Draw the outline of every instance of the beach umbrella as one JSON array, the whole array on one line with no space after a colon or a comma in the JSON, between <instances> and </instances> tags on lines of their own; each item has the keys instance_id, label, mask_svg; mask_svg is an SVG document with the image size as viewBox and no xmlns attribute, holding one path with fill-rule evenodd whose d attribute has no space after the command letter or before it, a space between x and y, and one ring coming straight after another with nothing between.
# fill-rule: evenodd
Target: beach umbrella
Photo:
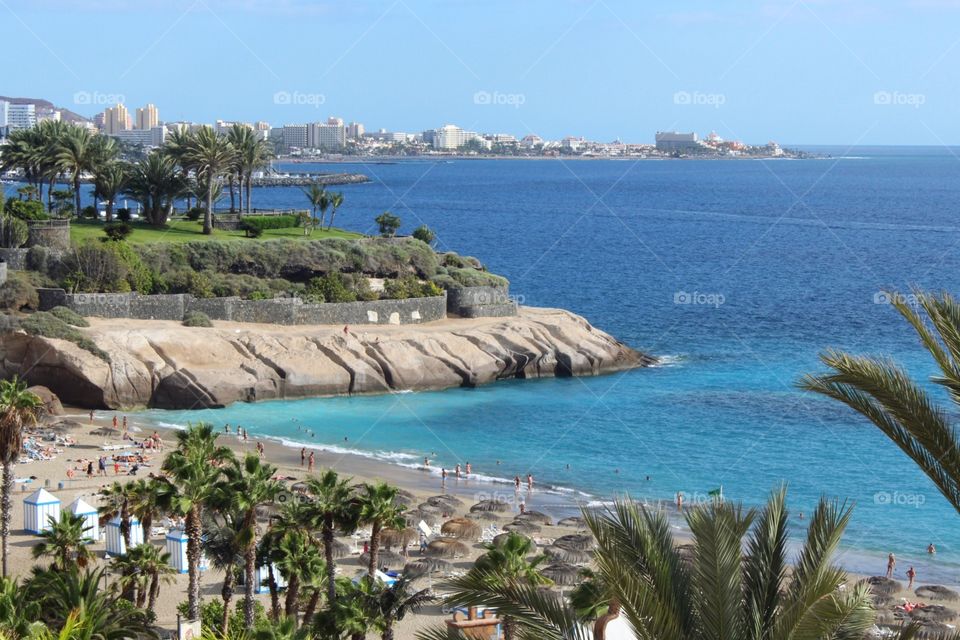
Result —
<instances>
[{"instance_id":1,"label":"beach umbrella","mask_svg":"<svg viewBox=\"0 0 960 640\"><path fill-rule=\"evenodd\" d=\"M421 511L429 512L438 514L442 514L450 510L443 506L427 503L429 502L425 502L418 505L417 509Z\"/></svg>"},{"instance_id":2,"label":"beach umbrella","mask_svg":"<svg viewBox=\"0 0 960 640\"><path fill-rule=\"evenodd\" d=\"M571 534L555 538L554 545L558 547L584 551L593 549L595 545L593 537L586 534Z\"/></svg>"},{"instance_id":3,"label":"beach umbrella","mask_svg":"<svg viewBox=\"0 0 960 640\"><path fill-rule=\"evenodd\" d=\"M456 497L448 494L441 494L443 495L438 495L427 498L426 503L428 504L455 509L463 507L463 501Z\"/></svg>"},{"instance_id":4,"label":"beach umbrella","mask_svg":"<svg viewBox=\"0 0 960 640\"><path fill-rule=\"evenodd\" d=\"M397 495L415 501L417 496L412 492L408 490L402 489L397 489Z\"/></svg>"},{"instance_id":5,"label":"beach umbrella","mask_svg":"<svg viewBox=\"0 0 960 640\"><path fill-rule=\"evenodd\" d=\"M957 611L938 604L929 604L923 607L918 607L912 610L909 615L913 621L923 623L946 623L955 620L957 616Z\"/></svg>"},{"instance_id":6,"label":"beach umbrella","mask_svg":"<svg viewBox=\"0 0 960 640\"><path fill-rule=\"evenodd\" d=\"M505 512L511 508L508 503L502 500L487 499L479 502L470 507L470 512L479 512L486 511Z\"/></svg>"},{"instance_id":7,"label":"beach umbrella","mask_svg":"<svg viewBox=\"0 0 960 640\"><path fill-rule=\"evenodd\" d=\"M397 494L393 500L393 504L397 506L408 507L412 507L416 503L416 499L405 495Z\"/></svg>"},{"instance_id":8,"label":"beach umbrella","mask_svg":"<svg viewBox=\"0 0 960 640\"><path fill-rule=\"evenodd\" d=\"M339 559L347 557L351 554L351 546L339 540L333 539L332 550L334 559Z\"/></svg>"},{"instance_id":9,"label":"beach umbrella","mask_svg":"<svg viewBox=\"0 0 960 640\"><path fill-rule=\"evenodd\" d=\"M506 532L507 533L502 533L495 536L492 541L493 545L498 547L504 545L507 539L512 535L519 536L524 539L532 542L532 540L527 536L520 533L516 533Z\"/></svg>"},{"instance_id":10,"label":"beach umbrella","mask_svg":"<svg viewBox=\"0 0 960 640\"><path fill-rule=\"evenodd\" d=\"M573 565L562 563L554 563L541 570L541 574L549 579L559 586L570 586L578 584L584 580L579 567Z\"/></svg>"},{"instance_id":11,"label":"beach umbrella","mask_svg":"<svg viewBox=\"0 0 960 640\"><path fill-rule=\"evenodd\" d=\"M482 530L479 524L472 520L465 518L454 518L444 523L441 528L442 533L456 538L476 540L480 537Z\"/></svg>"},{"instance_id":12,"label":"beach umbrella","mask_svg":"<svg viewBox=\"0 0 960 640\"><path fill-rule=\"evenodd\" d=\"M381 536L381 542L384 547L389 548L394 546L398 546L404 548L410 543L418 539L419 532L413 528L393 529L382 529Z\"/></svg>"},{"instance_id":13,"label":"beach umbrella","mask_svg":"<svg viewBox=\"0 0 960 640\"><path fill-rule=\"evenodd\" d=\"M518 521L516 520L503 526L504 531L519 533L527 535L533 535L541 532L541 527L538 525L530 522Z\"/></svg>"},{"instance_id":14,"label":"beach umbrella","mask_svg":"<svg viewBox=\"0 0 960 640\"><path fill-rule=\"evenodd\" d=\"M552 525L552 519L544 513L536 511L526 511L520 514L515 517L515 520L520 520L542 525Z\"/></svg>"},{"instance_id":15,"label":"beach umbrella","mask_svg":"<svg viewBox=\"0 0 960 640\"><path fill-rule=\"evenodd\" d=\"M500 520L502 516L496 512L488 511L480 511L466 514L467 518L478 521L482 521L495 522Z\"/></svg>"},{"instance_id":16,"label":"beach umbrella","mask_svg":"<svg viewBox=\"0 0 960 640\"><path fill-rule=\"evenodd\" d=\"M297 482L292 484L290 488L291 491L303 493L307 492L309 486L304 482Z\"/></svg>"},{"instance_id":17,"label":"beach umbrella","mask_svg":"<svg viewBox=\"0 0 960 640\"><path fill-rule=\"evenodd\" d=\"M83 427L81 423L71 420L61 420L49 426L50 429L55 432L61 434Z\"/></svg>"},{"instance_id":18,"label":"beach umbrella","mask_svg":"<svg viewBox=\"0 0 960 640\"><path fill-rule=\"evenodd\" d=\"M869 585L871 592L875 595L886 596L890 596L902 590L902 583L883 576L873 576L864 581Z\"/></svg>"},{"instance_id":19,"label":"beach umbrella","mask_svg":"<svg viewBox=\"0 0 960 640\"><path fill-rule=\"evenodd\" d=\"M551 560L561 562L567 564L588 564L592 558L591 554L586 551L571 549L551 545L544 548L544 552Z\"/></svg>"},{"instance_id":20,"label":"beach umbrella","mask_svg":"<svg viewBox=\"0 0 960 640\"><path fill-rule=\"evenodd\" d=\"M562 518L557 524L557 526L566 527L570 527L580 529L586 529L587 525L586 521L583 517L577 516L571 516L573 517Z\"/></svg>"},{"instance_id":21,"label":"beach umbrella","mask_svg":"<svg viewBox=\"0 0 960 640\"><path fill-rule=\"evenodd\" d=\"M378 564L382 567L399 567L404 565L406 561L401 555L395 552L384 549L381 549L378 554ZM369 565L370 557L369 552L360 554L359 559L360 564L364 566Z\"/></svg>"},{"instance_id":22,"label":"beach umbrella","mask_svg":"<svg viewBox=\"0 0 960 640\"><path fill-rule=\"evenodd\" d=\"M110 425L104 425L90 432L92 435L101 436L106 436L110 437L119 435L121 434L121 430Z\"/></svg>"},{"instance_id":23,"label":"beach umbrella","mask_svg":"<svg viewBox=\"0 0 960 640\"><path fill-rule=\"evenodd\" d=\"M943 586L937 585L924 585L916 589L915 593L918 597L929 600L956 600L960 599L960 595L955 591Z\"/></svg>"},{"instance_id":24,"label":"beach umbrella","mask_svg":"<svg viewBox=\"0 0 960 640\"><path fill-rule=\"evenodd\" d=\"M412 578L416 578L430 574L440 573L444 573L452 570L453 566L449 561L440 558L424 557L404 565L403 574Z\"/></svg>"},{"instance_id":25,"label":"beach umbrella","mask_svg":"<svg viewBox=\"0 0 960 640\"><path fill-rule=\"evenodd\" d=\"M442 515L439 513L414 509L403 514L407 524L411 526L417 526L421 520L431 527L440 523L442 519Z\"/></svg>"},{"instance_id":26,"label":"beach umbrella","mask_svg":"<svg viewBox=\"0 0 960 640\"><path fill-rule=\"evenodd\" d=\"M458 558L463 557L468 554L469 548L464 544L456 540L448 538L440 538L429 543L425 552L427 556L438 558Z\"/></svg>"}]
</instances>

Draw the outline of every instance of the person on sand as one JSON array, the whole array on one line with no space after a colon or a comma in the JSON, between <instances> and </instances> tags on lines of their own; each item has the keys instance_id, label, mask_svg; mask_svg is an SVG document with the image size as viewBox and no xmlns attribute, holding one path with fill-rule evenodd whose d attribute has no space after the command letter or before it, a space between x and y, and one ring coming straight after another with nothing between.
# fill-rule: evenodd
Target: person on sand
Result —
<instances>
[{"instance_id":1,"label":"person on sand","mask_svg":"<svg viewBox=\"0 0 960 640\"><path fill-rule=\"evenodd\" d=\"M264 457L264 447L262 443L263 442L257 442L256 447L259 457L262 458Z\"/></svg>"},{"instance_id":2,"label":"person on sand","mask_svg":"<svg viewBox=\"0 0 960 640\"><path fill-rule=\"evenodd\" d=\"M348 326L345 325L343 329L344 336L345 335L349 335L349 330Z\"/></svg>"},{"instance_id":3,"label":"person on sand","mask_svg":"<svg viewBox=\"0 0 960 640\"><path fill-rule=\"evenodd\" d=\"M442 483L444 483L447 477L447 471L444 467L443 469L442 467L441 472Z\"/></svg>"},{"instance_id":4,"label":"person on sand","mask_svg":"<svg viewBox=\"0 0 960 640\"><path fill-rule=\"evenodd\" d=\"M305 462L306 456L305 448L302 448L300 453L301 463L301 467L305 466Z\"/></svg>"},{"instance_id":5,"label":"person on sand","mask_svg":"<svg viewBox=\"0 0 960 640\"><path fill-rule=\"evenodd\" d=\"M886 575L887 578L892 578L895 569L896 563L895 554L891 553L888 555L888 559Z\"/></svg>"},{"instance_id":6,"label":"person on sand","mask_svg":"<svg viewBox=\"0 0 960 640\"><path fill-rule=\"evenodd\" d=\"M92 409L89 413L89 420L90 424L93 424L94 422L94 417L95 413Z\"/></svg>"},{"instance_id":7,"label":"person on sand","mask_svg":"<svg viewBox=\"0 0 960 640\"><path fill-rule=\"evenodd\" d=\"M927 549L927 553L931 555L937 554L936 553L936 549L933 543L932 542L928 545Z\"/></svg>"},{"instance_id":8,"label":"person on sand","mask_svg":"<svg viewBox=\"0 0 960 640\"><path fill-rule=\"evenodd\" d=\"M101 456L98 460L98 476L107 476L106 467L106 460L105 456Z\"/></svg>"},{"instance_id":9,"label":"person on sand","mask_svg":"<svg viewBox=\"0 0 960 640\"><path fill-rule=\"evenodd\" d=\"M128 428L128 421L127 416L123 416L122 423L122 429L125 433L126 432Z\"/></svg>"},{"instance_id":10,"label":"person on sand","mask_svg":"<svg viewBox=\"0 0 960 640\"><path fill-rule=\"evenodd\" d=\"M121 466L118 460L115 457L113 465L114 473L115 476L120 475Z\"/></svg>"},{"instance_id":11,"label":"person on sand","mask_svg":"<svg viewBox=\"0 0 960 640\"><path fill-rule=\"evenodd\" d=\"M520 502L519 507L520 513L521 515L525 513L526 511L526 507L524 502Z\"/></svg>"},{"instance_id":12,"label":"person on sand","mask_svg":"<svg viewBox=\"0 0 960 640\"><path fill-rule=\"evenodd\" d=\"M94 471L93 464L92 460L88 462L86 473L88 478L92 478L94 475Z\"/></svg>"},{"instance_id":13,"label":"person on sand","mask_svg":"<svg viewBox=\"0 0 960 640\"><path fill-rule=\"evenodd\" d=\"M424 465L425 467L429 467L430 465L430 461L428 457L424 457Z\"/></svg>"},{"instance_id":14,"label":"person on sand","mask_svg":"<svg viewBox=\"0 0 960 640\"><path fill-rule=\"evenodd\" d=\"M912 589L916 575L916 572L913 566L910 566L905 575L908 577L908 584L907 588L908 590Z\"/></svg>"},{"instance_id":15,"label":"person on sand","mask_svg":"<svg viewBox=\"0 0 960 640\"><path fill-rule=\"evenodd\" d=\"M117 429L118 427L118 419L116 415L114 415L112 419L112 425L114 429Z\"/></svg>"},{"instance_id":16,"label":"person on sand","mask_svg":"<svg viewBox=\"0 0 960 640\"><path fill-rule=\"evenodd\" d=\"M428 543L426 535L422 531L419 536L420 550L420 554L423 555L426 551L428 547Z\"/></svg>"},{"instance_id":17,"label":"person on sand","mask_svg":"<svg viewBox=\"0 0 960 640\"><path fill-rule=\"evenodd\" d=\"M315 452L311 451L308 458L308 472L312 472L314 466L315 458Z\"/></svg>"}]
</instances>

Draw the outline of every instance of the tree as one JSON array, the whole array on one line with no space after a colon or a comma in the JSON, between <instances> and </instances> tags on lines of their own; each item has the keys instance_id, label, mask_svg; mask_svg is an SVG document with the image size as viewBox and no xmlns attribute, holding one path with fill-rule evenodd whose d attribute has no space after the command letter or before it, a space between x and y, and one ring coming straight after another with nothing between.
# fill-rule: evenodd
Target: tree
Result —
<instances>
[{"instance_id":1,"label":"tree","mask_svg":"<svg viewBox=\"0 0 960 640\"><path fill-rule=\"evenodd\" d=\"M332 628L333 633L322 637L347 637L351 640L365 640L368 630L383 625L379 612L371 605L371 601L377 589L375 579L369 576L365 576L356 584L348 582L342 585L343 591L330 605L330 609L322 616L319 626L326 629Z\"/></svg>"},{"instance_id":2,"label":"tree","mask_svg":"<svg viewBox=\"0 0 960 640\"><path fill-rule=\"evenodd\" d=\"M640 638L664 640L727 638L733 640L782 639L861 638L875 621L868 587L864 583L846 591L837 590L847 577L833 562L833 556L852 511L844 505L821 498L809 521L807 535L791 572L788 568L788 517L785 488L775 492L759 512L717 500L690 510L686 515L695 548L690 559L677 549L666 514L627 500L618 501L605 512L584 514L597 545L595 557L597 569L612 597L611 606L620 610ZM450 603L495 606L501 617L509 617L523 637L579 640L588 636L572 608L540 593L533 584L502 579L494 569L478 567L452 581ZM423 639L443 637L439 630L419 635Z\"/></svg>"},{"instance_id":3,"label":"tree","mask_svg":"<svg viewBox=\"0 0 960 640\"><path fill-rule=\"evenodd\" d=\"M319 584L326 573L326 568L320 548L312 541L309 533L301 529L287 532L274 543L270 558L286 581L286 593L284 605L284 615L295 620L299 614L300 598L304 587L315 587L314 596L322 592ZM312 611L308 611L307 618ZM316 606L315 600L312 606Z\"/></svg>"},{"instance_id":4,"label":"tree","mask_svg":"<svg viewBox=\"0 0 960 640\"><path fill-rule=\"evenodd\" d=\"M107 223L112 222L114 208L117 197L126 186L131 170L130 166L121 162L109 162L98 166L94 173L94 196L106 201L105 219Z\"/></svg>"},{"instance_id":5,"label":"tree","mask_svg":"<svg viewBox=\"0 0 960 640\"><path fill-rule=\"evenodd\" d=\"M214 503L214 508L205 515L203 527L204 532L203 545L205 556L213 567L223 573L224 577L221 589L221 598L223 602L223 612L220 631L223 637L228 637L231 608L230 607L238 575L242 569L244 558L241 543L241 533L243 514L231 510L230 504L218 504Z\"/></svg>"},{"instance_id":6,"label":"tree","mask_svg":"<svg viewBox=\"0 0 960 640\"><path fill-rule=\"evenodd\" d=\"M269 161L270 153L266 143L252 128L246 125L234 124L230 130L228 137L236 152L235 167L240 184L241 198L241 210L251 211L251 198L252 176L253 172L266 166ZM243 196L245 188L246 198Z\"/></svg>"},{"instance_id":7,"label":"tree","mask_svg":"<svg viewBox=\"0 0 960 640\"><path fill-rule=\"evenodd\" d=\"M335 585L334 538L335 531L340 530L346 533L352 533L358 525L359 513L357 502L352 498L348 479L341 479L335 471L331 469L326 471L318 477L311 476L306 479L307 490L312 499L308 506L311 511L311 520L320 528L325 557L327 576L328 602L332 603L336 598Z\"/></svg>"},{"instance_id":8,"label":"tree","mask_svg":"<svg viewBox=\"0 0 960 640\"><path fill-rule=\"evenodd\" d=\"M364 484L357 500L359 523L371 525L371 537L369 551L370 555L368 569L369 576L374 576L378 568L379 552L381 532L385 528L401 529L406 525L403 516L404 507L395 503L399 489L382 482L371 485Z\"/></svg>"},{"instance_id":9,"label":"tree","mask_svg":"<svg viewBox=\"0 0 960 640\"><path fill-rule=\"evenodd\" d=\"M337 210L341 207L344 201L343 193L337 192L332 194L331 194L329 203L331 208L331 217L327 229L329 230L332 228Z\"/></svg>"},{"instance_id":10,"label":"tree","mask_svg":"<svg viewBox=\"0 0 960 640\"><path fill-rule=\"evenodd\" d=\"M2 573L5 578L8 574L8 561L11 509L10 498L14 481L13 465L19 458L23 440L22 435L23 427L28 424L35 424L42 405L40 398L27 390L26 383L15 376L9 380L0 380L0 462L2 462L2 487L0 487L0 538L2 538Z\"/></svg>"},{"instance_id":11,"label":"tree","mask_svg":"<svg viewBox=\"0 0 960 640\"><path fill-rule=\"evenodd\" d=\"M424 224L415 229L412 235L415 238L431 246L435 239L435 234L431 229Z\"/></svg>"},{"instance_id":12,"label":"tree","mask_svg":"<svg viewBox=\"0 0 960 640\"><path fill-rule=\"evenodd\" d=\"M49 527L39 534L42 540L31 548L34 560L48 555L53 558L53 567L64 572L74 565L80 568L84 568L96 557L87 545L86 533L90 528L86 523L85 517L65 510L60 513L59 519L49 516L48 521Z\"/></svg>"},{"instance_id":13,"label":"tree","mask_svg":"<svg viewBox=\"0 0 960 640\"><path fill-rule=\"evenodd\" d=\"M86 172L93 172L99 166L108 162L116 156L117 151L114 139L108 136L102 136L92 133L90 129L77 125L68 125L60 141L57 159L61 167L72 174L73 189L75 196L75 213L79 215L81 208L81 175Z\"/></svg>"},{"instance_id":14,"label":"tree","mask_svg":"<svg viewBox=\"0 0 960 640\"><path fill-rule=\"evenodd\" d=\"M960 445L953 416L960 401L960 305L954 297L944 292L938 295L916 291L917 308L910 304L906 296L898 293L887 294L894 307L910 324L933 359L940 373L930 380L945 389L954 406L953 410L939 405L902 367L887 359L851 355L841 351L826 351L820 359L832 370L829 374L805 376L800 384L802 388L819 393L847 405L870 421L920 467L954 508L960 513Z\"/></svg>"},{"instance_id":15,"label":"tree","mask_svg":"<svg viewBox=\"0 0 960 640\"><path fill-rule=\"evenodd\" d=\"M203 180L206 185L206 197L207 209L204 216L203 233L208 235L213 233L213 196L215 183L228 171L235 156L234 149L225 136L218 133L208 126L203 126L188 140L184 161L196 172L198 180Z\"/></svg>"},{"instance_id":16,"label":"tree","mask_svg":"<svg viewBox=\"0 0 960 640\"><path fill-rule=\"evenodd\" d=\"M144 214L148 222L154 226L163 226L167 223L168 213L174 200L186 191L187 184L174 159L168 155L159 151L153 151L132 166L123 192L136 199L142 205Z\"/></svg>"},{"instance_id":17,"label":"tree","mask_svg":"<svg viewBox=\"0 0 960 640\"><path fill-rule=\"evenodd\" d=\"M321 209L325 211L329 201L325 188L318 183L311 183L308 188L301 189L307 197L311 205L311 226L315 225L317 220L317 212ZM304 225L304 233L306 236L308 227ZM321 229L322 227L322 218L321 220Z\"/></svg>"},{"instance_id":18,"label":"tree","mask_svg":"<svg viewBox=\"0 0 960 640\"><path fill-rule=\"evenodd\" d=\"M174 490L169 481L164 478L156 477L147 479L137 479L127 484L127 491L129 498L129 512L139 520L143 528L145 541L149 541L151 531L154 520L170 510Z\"/></svg>"},{"instance_id":19,"label":"tree","mask_svg":"<svg viewBox=\"0 0 960 640\"><path fill-rule=\"evenodd\" d=\"M188 572L188 617L192 620L199 619L199 571L202 536L202 518L204 505L215 489L222 473L219 465L233 457L229 449L215 443L218 435L209 423L190 424L186 430L177 432L177 448L168 455L163 464L163 469L168 475L175 490L171 502L172 509L185 516L186 523Z\"/></svg>"},{"instance_id":20,"label":"tree","mask_svg":"<svg viewBox=\"0 0 960 640\"><path fill-rule=\"evenodd\" d=\"M115 481L112 485L100 489L99 494L101 501L98 511L101 525L114 518L119 517L119 530L126 549L131 547L131 515L130 504L133 497L132 488L132 483L122 483Z\"/></svg>"},{"instance_id":21,"label":"tree","mask_svg":"<svg viewBox=\"0 0 960 640\"><path fill-rule=\"evenodd\" d=\"M428 589L416 591L412 590L408 578L402 577L388 587L378 583L371 595L369 606L378 614L376 617L379 623L377 626L383 640L394 640L394 625L405 617L407 613L416 613L424 606L434 601Z\"/></svg>"},{"instance_id":22,"label":"tree","mask_svg":"<svg viewBox=\"0 0 960 640\"><path fill-rule=\"evenodd\" d=\"M161 582L172 582L175 571L170 563L170 554L149 543L144 543L132 547L125 556L115 558L114 563L120 571L122 592L136 593L135 604L138 608L143 608L146 603L147 610L153 610L159 593Z\"/></svg>"},{"instance_id":23,"label":"tree","mask_svg":"<svg viewBox=\"0 0 960 640\"><path fill-rule=\"evenodd\" d=\"M258 541L256 515L257 508L272 501L283 490L283 485L273 478L277 468L262 461L258 455L248 453L243 460L234 459L224 469L224 476L218 492L229 493L231 504L244 515L239 530L241 547L244 555L245 583L244 613L246 625L250 628L254 622L254 604L256 592L255 576L257 567L256 552Z\"/></svg>"},{"instance_id":24,"label":"tree","mask_svg":"<svg viewBox=\"0 0 960 640\"><path fill-rule=\"evenodd\" d=\"M401 225L401 221L399 217L387 211L375 218L375 222L378 224L379 232L382 237L394 237Z\"/></svg>"}]
</instances>

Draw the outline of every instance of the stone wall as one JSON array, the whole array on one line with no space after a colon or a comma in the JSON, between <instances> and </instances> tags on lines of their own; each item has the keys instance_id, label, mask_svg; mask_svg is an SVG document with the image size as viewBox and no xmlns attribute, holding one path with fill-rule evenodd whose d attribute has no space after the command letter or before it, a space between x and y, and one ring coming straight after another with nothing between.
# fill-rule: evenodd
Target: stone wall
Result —
<instances>
[{"instance_id":1,"label":"stone wall","mask_svg":"<svg viewBox=\"0 0 960 640\"><path fill-rule=\"evenodd\" d=\"M27 258L29 249L23 248L0 248L0 260L6 263L9 270L21 271L27 269Z\"/></svg>"},{"instance_id":2,"label":"stone wall","mask_svg":"<svg viewBox=\"0 0 960 640\"><path fill-rule=\"evenodd\" d=\"M448 290L447 307L448 312L469 318L488 317L505 317L517 315L517 304L509 298L509 287L488 287L464 287Z\"/></svg>"},{"instance_id":3,"label":"stone wall","mask_svg":"<svg viewBox=\"0 0 960 640\"><path fill-rule=\"evenodd\" d=\"M67 306L83 316L121 318L181 320L188 311L205 312L212 320L292 325L309 325L414 324L439 320L446 317L447 302L445 296L399 300L382 300L344 303L306 304L299 299L247 300L236 297L200 299L187 294L155 295L146 296L133 293L103 294L94 293L70 294L61 289L39 289L40 310L48 310L56 306Z\"/></svg>"},{"instance_id":4,"label":"stone wall","mask_svg":"<svg viewBox=\"0 0 960 640\"><path fill-rule=\"evenodd\" d=\"M7 280L7 264L4 262L0 262L0 285L4 284Z\"/></svg>"},{"instance_id":5,"label":"stone wall","mask_svg":"<svg viewBox=\"0 0 960 640\"><path fill-rule=\"evenodd\" d=\"M28 234L27 247L42 246L52 250L64 251L70 249L70 220L52 219L43 221L27 221L28 227Z\"/></svg>"}]
</instances>

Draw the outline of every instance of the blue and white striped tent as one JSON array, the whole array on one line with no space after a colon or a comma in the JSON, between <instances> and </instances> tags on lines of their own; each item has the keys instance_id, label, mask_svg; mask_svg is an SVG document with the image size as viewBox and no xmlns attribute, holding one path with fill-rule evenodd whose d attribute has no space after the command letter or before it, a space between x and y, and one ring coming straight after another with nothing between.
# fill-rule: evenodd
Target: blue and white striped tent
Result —
<instances>
[{"instance_id":1,"label":"blue and white striped tent","mask_svg":"<svg viewBox=\"0 0 960 640\"><path fill-rule=\"evenodd\" d=\"M266 565L257 568L255 574L256 585L255 586L255 592L259 594L270 592L269 586L270 568ZM272 566L274 575L274 579L279 590L287 586L286 581L275 564Z\"/></svg>"},{"instance_id":2,"label":"blue and white striped tent","mask_svg":"<svg viewBox=\"0 0 960 640\"><path fill-rule=\"evenodd\" d=\"M170 565L179 573L183 574L189 572L189 565L187 557L187 547L188 537L183 529L173 529L168 532L165 539L165 551L170 554ZM208 567L205 556L201 554L199 571L206 571Z\"/></svg>"},{"instance_id":3,"label":"blue and white striped tent","mask_svg":"<svg viewBox=\"0 0 960 640\"><path fill-rule=\"evenodd\" d=\"M59 520L60 516L61 500L42 488L28 495L24 500L24 529L31 533L38 534L51 528L49 518Z\"/></svg>"},{"instance_id":4,"label":"blue and white striped tent","mask_svg":"<svg viewBox=\"0 0 960 640\"><path fill-rule=\"evenodd\" d=\"M67 510L74 515L83 517L85 530L84 535L85 539L89 541L95 541L99 540L100 531L99 526L99 518L97 509L80 498L78 498L68 505Z\"/></svg>"},{"instance_id":5,"label":"blue and white striped tent","mask_svg":"<svg viewBox=\"0 0 960 640\"><path fill-rule=\"evenodd\" d=\"M121 533L121 519L118 515L106 523L106 552L111 555L116 556L122 556L126 554L126 547L125 542ZM130 516L130 536L131 546L136 546L144 542L144 534L142 525L137 518Z\"/></svg>"}]
</instances>

